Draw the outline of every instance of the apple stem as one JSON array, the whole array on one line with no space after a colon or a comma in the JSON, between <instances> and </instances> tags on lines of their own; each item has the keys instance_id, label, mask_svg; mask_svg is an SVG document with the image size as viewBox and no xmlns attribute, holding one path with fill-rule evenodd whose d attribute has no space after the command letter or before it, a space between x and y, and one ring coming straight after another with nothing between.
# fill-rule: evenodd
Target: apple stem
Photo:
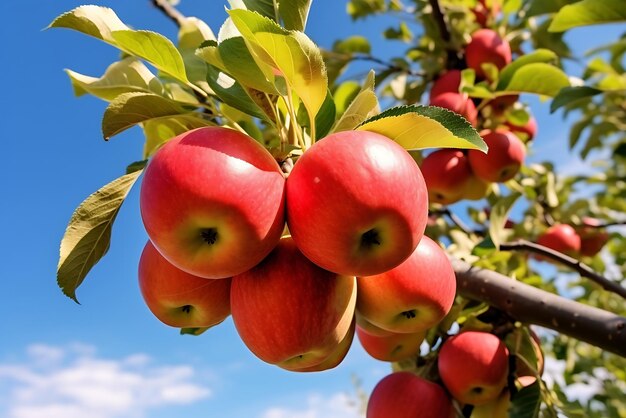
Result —
<instances>
[{"instance_id":1,"label":"apple stem","mask_svg":"<svg viewBox=\"0 0 626 418\"><path fill-rule=\"evenodd\" d=\"M364 248L369 249L375 246L381 246L380 237L378 231L374 228L373 228L362 234L361 239L361 247L366 247Z\"/></svg>"},{"instance_id":2,"label":"apple stem","mask_svg":"<svg viewBox=\"0 0 626 418\"><path fill-rule=\"evenodd\" d=\"M201 231L201 236L204 242L208 243L206 244L212 245L216 243L218 237L218 233L216 228L212 227L210 228L206 228Z\"/></svg>"}]
</instances>

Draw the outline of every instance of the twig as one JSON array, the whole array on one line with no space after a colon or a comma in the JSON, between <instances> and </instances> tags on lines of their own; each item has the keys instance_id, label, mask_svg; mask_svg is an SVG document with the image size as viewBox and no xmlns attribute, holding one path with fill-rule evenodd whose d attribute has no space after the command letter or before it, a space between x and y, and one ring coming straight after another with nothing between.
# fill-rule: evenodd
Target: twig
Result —
<instances>
[{"instance_id":1,"label":"twig","mask_svg":"<svg viewBox=\"0 0 626 418\"><path fill-rule=\"evenodd\" d=\"M583 304L536 288L493 271L477 268L455 258L450 259L456 275L458 292L463 296L486 303L503 311L520 322L542 326L596 346L604 350L626 357L626 318L607 311Z\"/></svg>"},{"instance_id":2,"label":"twig","mask_svg":"<svg viewBox=\"0 0 626 418\"><path fill-rule=\"evenodd\" d=\"M626 225L626 221L610 221L612 222L601 223L596 225L588 224L578 224L574 226L577 226L575 227L600 229L609 227L614 226L621 226Z\"/></svg>"},{"instance_id":3,"label":"twig","mask_svg":"<svg viewBox=\"0 0 626 418\"><path fill-rule=\"evenodd\" d=\"M546 247L526 240L521 239L514 242L500 244L500 250L507 251L521 250L533 252L539 254L556 261L563 265L567 266L576 271L582 276L588 278L598 284L604 289L614 293L626 299L626 289L616 282L608 279L594 271L590 267L576 259L559 252Z\"/></svg>"},{"instance_id":4,"label":"twig","mask_svg":"<svg viewBox=\"0 0 626 418\"><path fill-rule=\"evenodd\" d=\"M350 59L352 61L367 61L376 63L386 67L387 70L398 72L406 73L412 76L419 77L425 77L426 73L409 69L404 68L374 56L367 54L353 54Z\"/></svg>"},{"instance_id":5,"label":"twig","mask_svg":"<svg viewBox=\"0 0 626 418\"><path fill-rule=\"evenodd\" d=\"M482 230L472 229L461 220L457 215L452 212L447 208L431 211L430 214L441 215L447 216L452 222L454 224L465 233L468 235L474 234L479 235L484 235L485 231Z\"/></svg>"},{"instance_id":6,"label":"twig","mask_svg":"<svg viewBox=\"0 0 626 418\"><path fill-rule=\"evenodd\" d=\"M151 0L154 6L160 10L169 18L179 27L183 25L186 19L186 17L181 13L170 3L166 0Z\"/></svg>"},{"instance_id":7,"label":"twig","mask_svg":"<svg viewBox=\"0 0 626 418\"><path fill-rule=\"evenodd\" d=\"M432 10L432 14L435 20L435 21L439 28L441 38L446 42L449 42L451 39L451 35L449 31L443 14L440 7L438 0L429 0Z\"/></svg>"}]
</instances>

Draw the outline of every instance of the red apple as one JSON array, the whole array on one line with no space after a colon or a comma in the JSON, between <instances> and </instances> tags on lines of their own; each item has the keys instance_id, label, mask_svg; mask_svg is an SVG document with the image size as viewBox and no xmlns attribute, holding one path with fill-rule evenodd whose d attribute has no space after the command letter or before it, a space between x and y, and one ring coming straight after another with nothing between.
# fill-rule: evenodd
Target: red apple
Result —
<instances>
[{"instance_id":1,"label":"red apple","mask_svg":"<svg viewBox=\"0 0 626 418\"><path fill-rule=\"evenodd\" d=\"M350 349L354 338L356 326L356 321L353 319L352 325L347 333L336 348L324 361L319 364L312 366L301 368L297 368L291 369L291 371L300 372L315 372L329 370L338 366L343 361Z\"/></svg>"},{"instance_id":2,"label":"red apple","mask_svg":"<svg viewBox=\"0 0 626 418\"><path fill-rule=\"evenodd\" d=\"M356 281L354 277L342 276L322 269L311 262L300 252L291 237L282 239L266 259L249 271L233 277L231 291L231 305L234 324L245 345L261 360L288 370L302 369L318 365L328 359L336 350L350 329L353 320L356 297Z\"/></svg>"},{"instance_id":3,"label":"red apple","mask_svg":"<svg viewBox=\"0 0 626 418\"><path fill-rule=\"evenodd\" d=\"M512 59L510 46L508 42L500 37L497 32L490 29L480 29L472 34L470 43L467 45L465 53L466 61L468 67L474 69L478 78L485 78L486 76L482 68L482 64L486 63L490 63L501 69L510 63Z\"/></svg>"},{"instance_id":4,"label":"red apple","mask_svg":"<svg viewBox=\"0 0 626 418\"><path fill-rule=\"evenodd\" d=\"M425 235L416 249L408 259L397 267L382 274L357 278L357 311L367 320L376 326L395 333L413 333L425 331L440 322L449 311L455 298L456 282L455 275L447 256L438 244Z\"/></svg>"},{"instance_id":5,"label":"red apple","mask_svg":"<svg viewBox=\"0 0 626 418\"><path fill-rule=\"evenodd\" d=\"M438 77L434 82L431 88L430 93L430 102L436 97L444 93L452 92L453 93L459 93L459 90L461 82L461 71L455 69L447 71Z\"/></svg>"},{"instance_id":6,"label":"red apple","mask_svg":"<svg viewBox=\"0 0 626 418\"><path fill-rule=\"evenodd\" d=\"M475 7L471 10L475 17L476 21L480 26L484 27L488 25L492 19L496 17L499 13L501 8L500 3L496 1L482 0L478 0Z\"/></svg>"},{"instance_id":7,"label":"red apple","mask_svg":"<svg viewBox=\"0 0 626 418\"><path fill-rule=\"evenodd\" d=\"M167 261L156 249L149 240L141 255L138 274L140 291L149 309L159 320L168 325L180 328L201 328L213 326L223 321L230 313L230 293L231 279L212 280L194 276L177 268Z\"/></svg>"},{"instance_id":8,"label":"red apple","mask_svg":"<svg viewBox=\"0 0 626 418\"><path fill-rule=\"evenodd\" d=\"M412 253L422 236L427 222L428 206L427 190L419 168L408 152L392 140L374 132L362 131L346 131L333 134L317 142L299 158L288 178L286 187L288 226L295 242L304 255L320 267L344 275L366 275L377 274L397 266Z\"/></svg>"},{"instance_id":9,"label":"red apple","mask_svg":"<svg viewBox=\"0 0 626 418\"><path fill-rule=\"evenodd\" d=\"M503 96L498 96L489 101L487 105L490 109L492 114L499 117L503 116L507 109L514 105L519 99L519 95L507 95Z\"/></svg>"},{"instance_id":10,"label":"red apple","mask_svg":"<svg viewBox=\"0 0 626 418\"><path fill-rule=\"evenodd\" d=\"M482 132L481 135L489 149L487 154L474 150L469 150L468 155L470 166L475 175L484 181L489 182L504 182L510 180L516 175L524 161L526 152L525 147L519 138L509 131L499 130L492 131L488 130Z\"/></svg>"},{"instance_id":11,"label":"red apple","mask_svg":"<svg viewBox=\"0 0 626 418\"><path fill-rule=\"evenodd\" d=\"M277 163L266 149L252 138L233 130L220 127L205 127L184 133L166 143L152 158L145 171L140 194L141 215L149 237L159 251L174 265L194 275L209 278L229 277L248 270L260 262L277 244L284 228L284 178Z\"/></svg>"},{"instance_id":12,"label":"red apple","mask_svg":"<svg viewBox=\"0 0 626 418\"><path fill-rule=\"evenodd\" d=\"M580 237L572 226L565 224L555 224L547 229L537 240L537 244L544 246L567 255L574 257L579 254L581 246L581 239ZM544 257L535 257L538 259L544 259Z\"/></svg>"},{"instance_id":13,"label":"red apple","mask_svg":"<svg viewBox=\"0 0 626 418\"><path fill-rule=\"evenodd\" d=\"M537 124L536 119L531 115L525 125L516 125L510 122L509 121L506 125L509 130L514 133L523 140L527 142L532 140L536 136L537 132Z\"/></svg>"},{"instance_id":14,"label":"red apple","mask_svg":"<svg viewBox=\"0 0 626 418\"><path fill-rule=\"evenodd\" d=\"M374 388L368 402L366 418L454 418L454 411L451 401L443 388L436 384L409 372L395 372L382 379Z\"/></svg>"},{"instance_id":15,"label":"red apple","mask_svg":"<svg viewBox=\"0 0 626 418\"><path fill-rule=\"evenodd\" d=\"M428 190L429 201L432 203L437 203L446 205L454 203L462 199L465 192L464 185L473 175L469 165L468 159L462 151L455 149L440 149L429 154L424 158L420 167Z\"/></svg>"},{"instance_id":16,"label":"red apple","mask_svg":"<svg viewBox=\"0 0 626 418\"><path fill-rule=\"evenodd\" d=\"M395 335L395 333L383 329L373 324L367 320L356 310L356 322L357 326L370 335L381 337L385 337Z\"/></svg>"},{"instance_id":17,"label":"red apple","mask_svg":"<svg viewBox=\"0 0 626 418\"><path fill-rule=\"evenodd\" d=\"M462 186L462 190L463 192L461 198L469 200L479 200L485 197L489 190L491 183L486 182L479 178L472 172L472 173L466 181Z\"/></svg>"},{"instance_id":18,"label":"red apple","mask_svg":"<svg viewBox=\"0 0 626 418\"><path fill-rule=\"evenodd\" d=\"M492 334L475 331L467 331L453 336L444 342L439 353L438 362L439 374L446 387L453 397L462 403L477 405L485 404L497 399L507 382L508 366L508 350L502 341Z\"/></svg>"},{"instance_id":19,"label":"red apple","mask_svg":"<svg viewBox=\"0 0 626 418\"><path fill-rule=\"evenodd\" d=\"M431 99L430 104L432 106L436 106L450 110L464 117L472 126L476 127L478 114L477 110L472 100L465 94L450 92L442 93Z\"/></svg>"},{"instance_id":20,"label":"red apple","mask_svg":"<svg viewBox=\"0 0 626 418\"><path fill-rule=\"evenodd\" d=\"M395 362L418 356L420 352L420 347L425 337L426 331L409 334L404 333L402 334L396 333L386 336L379 336L371 335L363 329L357 326L356 332L359 340L362 346L369 355L380 361Z\"/></svg>"},{"instance_id":21,"label":"red apple","mask_svg":"<svg viewBox=\"0 0 626 418\"><path fill-rule=\"evenodd\" d=\"M598 254L611 237L605 230L597 228L603 224L597 219L586 217L582 219L583 226L577 228L577 232L581 239L580 255L592 257Z\"/></svg>"}]
</instances>

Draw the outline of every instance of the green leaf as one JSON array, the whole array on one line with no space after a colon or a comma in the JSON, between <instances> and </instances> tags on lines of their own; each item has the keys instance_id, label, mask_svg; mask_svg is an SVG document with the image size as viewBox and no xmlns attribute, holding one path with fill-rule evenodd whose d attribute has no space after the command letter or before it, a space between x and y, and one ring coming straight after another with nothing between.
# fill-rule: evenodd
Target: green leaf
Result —
<instances>
[{"instance_id":1,"label":"green leaf","mask_svg":"<svg viewBox=\"0 0 626 418\"><path fill-rule=\"evenodd\" d=\"M160 146L178 135L193 129L213 125L206 120L199 117L192 113L189 114L179 115L170 117L153 119L145 121L142 125L146 140L144 146L144 158L148 158L156 152Z\"/></svg>"},{"instance_id":2,"label":"green leaf","mask_svg":"<svg viewBox=\"0 0 626 418\"><path fill-rule=\"evenodd\" d=\"M231 10L229 14L246 41L256 60L270 66L284 78L306 107L311 119L315 116L325 100L328 86L328 82L324 63L321 52L317 46L303 33L295 31L288 31L282 28L272 21L257 14L244 10Z\"/></svg>"},{"instance_id":3,"label":"green leaf","mask_svg":"<svg viewBox=\"0 0 626 418\"><path fill-rule=\"evenodd\" d=\"M476 244L472 250L472 255L480 257L484 257L489 255L493 253L497 249L495 245L490 236L487 237L477 244Z\"/></svg>"},{"instance_id":4,"label":"green leaf","mask_svg":"<svg viewBox=\"0 0 626 418\"><path fill-rule=\"evenodd\" d=\"M527 65L535 63L554 63L558 62L558 56L552 51L544 49L539 49L528 54L521 56L503 68L500 75L498 86L496 90L504 90L505 88L511 81L516 72Z\"/></svg>"},{"instance_id":5,"label":"green leaf","mask_svg":"<svg viewBox=\"0 0 626 418\"><path fill-rule=\"evenodd\" d=\"M335 90L333 97L335 104L337 115L341 116L346 110L350 104L356 97L360 93L361 87L356 81L352 80L347 80L339 85Z\"/></svg>"},{"instance_id":6,"label":"green leaf","mask_svg":"<svg viewBox=\"0 0 626 418\"><path fill-rule=\"evenodd\" d=\"M490 214L489 235L495 246L499 248L505 227L506 222L508 218L508 215L512 207L522 194L519 193L513 193L510 195L499 199L492 208Z\"/></svg>"},{"instance_id":7,"label":"green leaf","mask_svg":"<svg viewBox=\"0 0 626 418\"><path fill-rule=\"evenodd\" d=\"M241 9L259 13L259 14L272 20L277 21L276 10L274 6L274 0L228 0L229 3L232 9Z\"/></svg>"},{"instance_id":8,"label":"green leaf","mask_svg":"<svg viewBox=\"0 0 626 418\"><path fill-rule=\"evenodd\" d=\"M272 75L270 80L267 79L262 69L256 64L254 59L247 46L243 37L234 37L220 41L218 48L218 53L224 65L226 72L243 85L271 94L279 94L274 84L275 77Z\"/></svg>"},{"instance_id":9,"label":"green leaf","mask_svg":"<svg viewBox=\"0 0 626 418\"><path fill-rule=\"evenodd\" d=\"M169 99L154 94L146 93L124 93L111 102L105 111L102 122L102 130L104 138L107 140L113 136L139 123L156 118L168 117L182 114L187 112L181 105Z\"/></svg>"},{"instance_id":10,"label":"green leaf","mask_svg":"<svg viewBox=\"0 0 626 418\"><path fill-rule=\"evenodd\" d=\"M325 101L315 118L316 132L316 140L326 136L335 122L336 112L335 103L331 94L330 90ZM300 125L305 126L310 128L310 122L306 110L301 106L298 110L297 116Z\"/></svg>"},{"instance_id":11,"label":"green leaf","mask_svg":"<svg viewBox=\"0 0 626 418\"><path fill-rule=\"evenodd\" d=\"M623 0L582 0L582 1L563 7L554 18L548 30L552 32L562 32L577 27L616 22L626 21L626 8Z\"/></svg>"},{"instance_id":12,"label":"green leaf","mask_svg":"<svg viewBox=\"0 0 626 418\"><path fill-rule=\"evenodd\" d=\"M580 120L573 124L570 129L569 140L569 146L572 150L577 144L580 139L581 135L585 128L591 124L592 119L587 117Z\"/></svg>"},{"instance_id":13,"label":"green leaf","mask_svg":"<svg viewBox=\"0 0 626 418\"><path fill-rule=\"evenodd\" d=\"M171 41L162 35L155 32L147 31L119 30L111 33L118 47L129 54L145 59L161 71L184 83L188 83L188 81L182 56Z\"/></svg>"},{"instance_id":14,"label":"green leaf","mask_svg":"<svg viewBox=\"0 0 626 418\"><path fill-rule=\"evenodd\" d=\"M187 335L198 336L202 334L212 327L196 327L194 328L181 328L180 331L180 335Z\"/></svg>"},{"instance_id":15,"label":"green leaf","mask_svg":"<svg viewBox=\"0 0 626 418\"><path fill-rule=\"evenodd\" d=\"M91 195L78 206L70 220L60 245L60 257L57 270L57 282L64 294L78 303L76 296L76 290L81 284L90 270L109 250L112 226L122 204L132 186L143 171L139 170L123 176L106 185Z\"/></svg>"},{"instance_id":16,"label":"green leaf","mask_svg":"<svg viewBox=\"0 0 626 418\"><path fill-rule=\"evenodd\" d=\"M84 5L76 8L57 17L47 28L65 28L72 29L105 41L111 44L115 45L115 41L112 35L113 31L125 30L129 29L119 18L112 9L93 5Z\"/></svg>"},{"instance_id":17,"label":"green leaf","mask_svg":"<svg viewBox=\"0 0 626 418\"><path fill-rule=\"evenodd\" d=\"M531 93L553 97L563 88L570 86L568 77L561 69L545 63L530 63L516 70L507 84L503 86L498 85L498 90L506 91L507 94L514 93Z\"/></svg>"},{"instance_id":18,"label":"green leaf","mask_svg":"<svg viewBox=\"0 0 626 418\"><path fill-rule=\"evenodd\" d=\"M369 40L365 37L356 35L340 40L336 41L333 45L333 51L343 54L356 54L354 53L371 54L371 46Z\"/></svg>"},{"instance_id":19,"label":"green leaf","mask_svg":"<svg viewBox=\"0 0 626 418\"><path fill-rule=\"evenodd\" d=\"M368 115L378 106L378 100L374 90L374 80L375 76L373 71L370 71L364 84L360 91L352 101L335 125L332 130L332 132L337 132L351 130L355 128L367 119Z\"/></svg>"},{"instance_id":20,"label":"green leaf","mask_svg":"<svg viewBox=\"0 0 626 418\"><path fill-rule=\"evenodd\" d=\"M459 115L446 109L430 106L400 106L388 110L363 122L357 129L376 132L392 139L407 149L444 148L476 149L486 152L487 146L479 135L469 122Z\"/></svg>"},{"instance_id":21,"label":"green leaf","mask_svg":"<svg viewBox=\"0 0 626 418\"><path fill-rule=\"evenodd\" d=\"M153 93L160 95L164 95L164 87L160 81L141 61L134 57L128 57L120 61L111 64L107 69L102 77L98 78L83 75L70 70L65 70L70 78L76 96L81 96L85 94L89 94L107 101L111 101L121 94L131 92L140 92Z\"/></svg>"},{"instance_id":22,"label":"green leaf","mask_svg":"<svg viewBox=\"0 0 626 418\"><path fill-rule=\"evenodd\" d=\"M263 100L264 93L260 91L256 91L249 89L250 94L236 81L231 77L214 66L209 65L207 76L208 83L217 96L225 103L234 108L243 112L261 119L270 120L272 112L271 104ZM255 94L256 101L250 96ZM264 111L260 106L263 106Z\"/></svg>"},{"instance_id":23,"label":"green leaf","mask_svg":"<svg viewBox=\"0 0 626 418\"><path fill-rule=\"evenodd\" d=\"M285 28L290 30L294 30L303 32L305 28L312 0L291 0L287 1L279 1L279 11L281 19Z\"/></svg>"},{"instance_id":24,"label":"green leaf","mask_svg":"<svg viewBox=\"0 0 626 418\"><path fill-rule=\"evenodd\" d=\"M559 200L557 191L556 186L556 177L554 172L550 171L545 174L546 182L546 197L545 195L547 205L551 208L555 208L559 206Z\"/></svg>"},{"instance_id":25,"label":"green leaf","mask_svg":"<svg viewBox=\"0 0 626 418\"><path fill-rule=\"evenodd\" d=\"M563 106L570 104L580 99L591 97L602 93L602 91L591 87L585 86L581 86L577 87L566 87L561 90L554 98L550 106L550 112L553 113L558 109Z\"/></svg>"},{"instance_id":26,"label":"green leaf","mask_svg":"<svg viewBox=\"0 0 626 418\"><path fill-rule=\"evenodd\" d=\"M178 45L180 49L196 49L204 42L209 40L216 41L215 35L209 26L203 21L195 17L187 17L183 22L178 33Z\"/></svg>"},{"instance_id":27,"label":"green leaf","mask_svg":"<svg viewBox=\"0 0 626 418\"><path fill-rule=\"evenodd\" d=\"M511 405L509 409L509 418L534 418L538 416L540 405L541 407L541 396L540 385L537 380L535 383L523 388L512 397L511 401Z\"/></svg>"}]
</instances>

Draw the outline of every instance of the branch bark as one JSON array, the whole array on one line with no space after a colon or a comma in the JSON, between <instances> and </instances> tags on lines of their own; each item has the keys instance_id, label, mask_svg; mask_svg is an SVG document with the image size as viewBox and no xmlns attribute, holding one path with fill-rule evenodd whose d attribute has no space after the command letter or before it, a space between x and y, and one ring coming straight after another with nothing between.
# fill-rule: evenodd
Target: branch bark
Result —
<instances>
[{"instance_id":1,"label":"branch bark","mask_svg":"<svg viewBox=\"0 0 626 418\"><path fill-rule=\"evenodd\" d=\"M626 357L626 318L597 308L585 305L533 287L493 271L477 268L461 260L451 258L451 262L456 274L458 292L468 298L484 302L506 313L521 322L539 325L588 343L610 352Z\"/></svg>"},{"instance_id":2,"label":"branch bark","mask_svg":"<svg viewBox=\"0 0 626 418\"><path fill-rule=\"evenodd\" d=\"M166 0L152 0L153 5L159 9L179 27L181 27L187 18L181 13L173 6Z\"/></svg>"},{"instance_id":3,"label":"branch bark","mask_svg":"<svg viewBox=\"0 0 626 418\"><path fill-rule=\"evenodd\" d=\"M445 42L449 42L451 40L451 36L449 31L443 14L440 7L438 0L429 0L432 9L432 13L433 17L439 28L440 33L441 37Z\"/></svg>"},{"instance_id":4,"label":"branch bark","mask_svg":"<svg viewBox=\"0 0 626 418\"><path fill-rule=\"evenodd\" d=\"M606 290L617 294L626 300L626 289L616 282L608 279L599 274L585 264L574 258L546 247L526 240L521 239L514 242L508 243L504 243L500 245L500 250L505 251L509 251L520 250L533 252L556 261L563 265L567 266L573 270L578 272L581 276L588 278L599 285Z\"/></svg>"}]
</instances>

